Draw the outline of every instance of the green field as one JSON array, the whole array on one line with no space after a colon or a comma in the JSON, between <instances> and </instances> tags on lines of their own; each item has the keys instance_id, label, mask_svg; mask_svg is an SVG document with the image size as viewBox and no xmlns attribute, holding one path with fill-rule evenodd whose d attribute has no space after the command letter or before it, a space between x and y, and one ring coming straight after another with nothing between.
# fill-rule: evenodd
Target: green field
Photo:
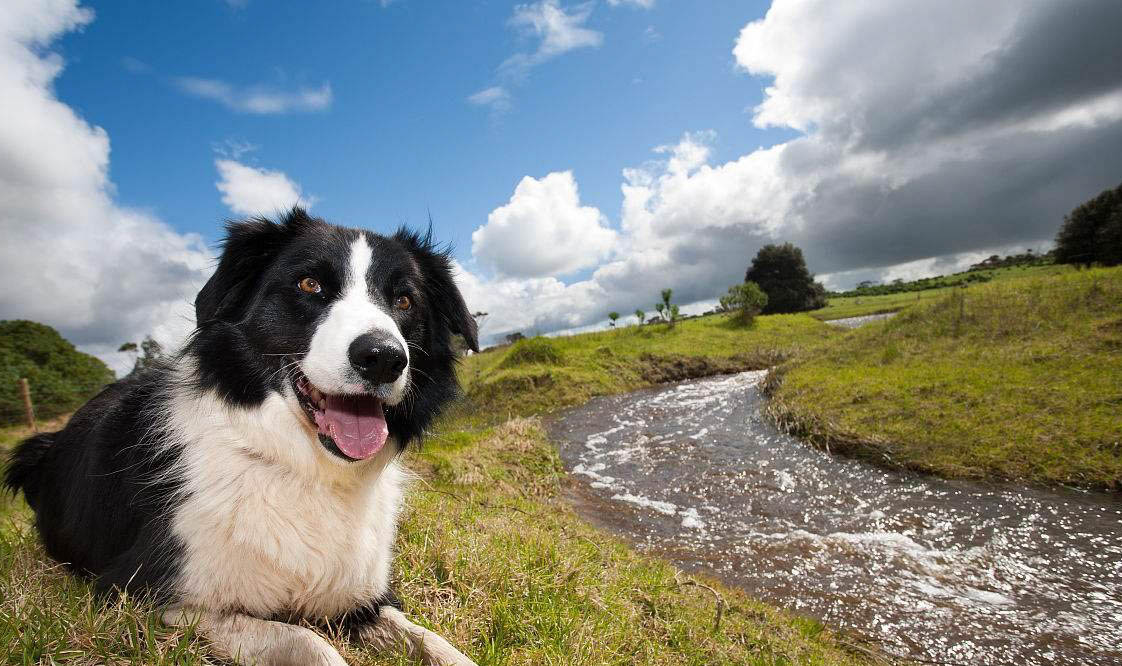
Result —
<instances>
[{"instance_id":1,"label":"green field","mask_svg":"<svg viewBox=\"0 0 1122 666\"><path fill-rule=\"evenodd\" d=\"M898 311L911 306L943 297L956 287L947 286L919 291L867 296L850 296L829 298L826 307L810 312L811 316L821 320L829 320ZM1003 268L973 271L972 274L983 276L991 280L987 284L1029 277L1043 277L1062 274L1074 270L1071 266L1053 264L1037 266L1016 266Z\"/></svg>"},{"instance_id":2,"label":"green field","mask_svg":"<svg viewBox=\"0 0 1122 666\"><path fill-rule=\"evenodd\" d=\"M462 646L482 664L822 664L883 663L873 650L810 620L777 610L712 580L685 575L663 561L642 555L582 522L563 499L567 480L536 416L603 395L688 377L781 364L771 378L771 411L779 421L817 445L891 464L949 475L1118 488L1122 473L1122 300L1122 269L1081 271L1047 267L1009 270L986 284L928 293L861 298L859 303L838 299L826 309L843 317L869 313L860 308L905 308L898 317L851 331L829 326L810 314L766 316L743 328L722 315L559 338L535 338L466 358L460 372L468 393L419 452L408 456L420 477L411 493L398 542L398 586L410 614ZM45 655L78 663L206 663L204 644L192 635L160 627L147 606L132 599L94 600L86 584L64 575L43 557L22 500L0 499L0 662L38 664ZM332 638L352 663L405 663L377 659L337 637ZM8 447L26 432L0 430L0 447Z\"/></svg>"},{"instance_id":3,"label":"green field","mask_svg":"<svg viewBox=\"0 0 1122 666\"><path fill-rule=\"evenodd\" d=\"M567 479L538 419L517 417L578 402L591 395L630 389L669 377L761 366L839 333L806 315L761 318L750 330L737 327L718 317L688 320L673 327L651 326L551 340L529 340L513 347L471 357L461 369L470 387L470 395L408 462L421 476L410 494L397 545L397 588L410 615L453 641L481 664L760 664L884 664L874 648L835 633L814 620L783 612L710 579L684 574L666 562L640 554L583 522L562 498ZM22 499L0 498L0 662L31 665L53 660L103 664L210 664L198 637L162 627L149 607L130 598L94 599L87 584L66 575L46 559L29 524L30 512ZM378 658L328 633L351 664L406 664L406 660ZM13 445L26 431L0 430L0 449Z\"/></svg>"},{"instance_id":4,"label":"green field","mask_svg":"<svg viewBox=\"0 0 1122 666\"><path fill-rule=\"evenodd\" d=\"M858 454L885 463L952 476L1007 479L1122 489L1122 312L1122 268L1079 271L1053 271L980 285L936 296L894 318L852 331L780 367L770 410L789 428L832 450Z\"/></svg>"}]
</instances>

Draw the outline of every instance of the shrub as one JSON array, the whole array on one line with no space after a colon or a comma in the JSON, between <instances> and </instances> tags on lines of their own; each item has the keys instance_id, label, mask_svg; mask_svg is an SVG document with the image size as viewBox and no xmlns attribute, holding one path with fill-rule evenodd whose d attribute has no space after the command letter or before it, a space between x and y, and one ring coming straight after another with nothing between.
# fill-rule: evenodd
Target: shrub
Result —
<instances>
[{"instance_id":1,"label":"shrub","mask_svg":"<svg viewBox=\"0 0 1122 666\"><path fill-rule=\"evenodd\" d=\"M740 321L746 324L750 324L756 315L764 309L768 302L768 295L754 282L747 282L742 284L730 286L727 294L720 299L721 308L725 311L732 313Z\"/></svg>"},{"instance_id":2,"label":"shrub","mask_svg":"<svg viewBox=\"0 0 1122 666\"><path fill-rule=\"evenodd\" d=\"M500 367L509 368L532 364L559 365L562 361L562 356L558 348L552 341L544 337L524 338L514 344L506 357L501 363Z\"/></svg>"}]
</instances>

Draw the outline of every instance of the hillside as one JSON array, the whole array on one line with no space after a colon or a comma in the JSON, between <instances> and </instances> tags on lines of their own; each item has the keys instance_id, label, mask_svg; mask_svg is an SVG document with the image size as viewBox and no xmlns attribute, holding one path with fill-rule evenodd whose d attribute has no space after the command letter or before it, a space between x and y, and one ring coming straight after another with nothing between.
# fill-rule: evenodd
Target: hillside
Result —
<instances>
[{"instance_id":1,"label":"hillside","mask_svg":"<svg viewBox=\"0 0 1122 666\"><path fill-rule=\"evenodd\" d=\"M79 351L50 326L30 321L10 320L0 322L0 425L23 423L24 410L17 383L22 377L29 380L38 418L50 418L72 411L114 379L114 373L99 359Z\"/></svg>"},{"instance_id":2,"label":"hillside","mask_svg":"<svg viewBox=\"0 0 1122 666\"><path fill-rule=\"evenodd\" d=\"M1096 269L993 282L943 294L907 310L896 317L834 339L791 361L774 373L771 411L780 422L817 444L888 463L949 476L1000 478L1122 489L1122 345L1122 269Z\"/></svg>"}]
</instances>

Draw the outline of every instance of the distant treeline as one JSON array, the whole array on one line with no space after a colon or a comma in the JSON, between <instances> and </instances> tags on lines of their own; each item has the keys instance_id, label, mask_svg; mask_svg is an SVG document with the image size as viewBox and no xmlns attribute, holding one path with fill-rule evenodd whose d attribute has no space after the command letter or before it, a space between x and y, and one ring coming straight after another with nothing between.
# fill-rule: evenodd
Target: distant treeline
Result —
<instances>
[{"instance_id":1,"label":"distant treeline","mask_svg":"<svg viewBox=\"0 0 1122 666\"><path fill-rule=\"evenodd\" d=\"M829 297L845 297L870 296L935 289L991 281L993 269L1045 265L1055 263L1054 252L1039 254L1030 250L1025 253L1002 257L994 255L962 272L949 275L931 277L910 281L899 279L883 284L872 281L861 282L852 290L840 292L830 292Z\"/></svg>"}]
</instances>

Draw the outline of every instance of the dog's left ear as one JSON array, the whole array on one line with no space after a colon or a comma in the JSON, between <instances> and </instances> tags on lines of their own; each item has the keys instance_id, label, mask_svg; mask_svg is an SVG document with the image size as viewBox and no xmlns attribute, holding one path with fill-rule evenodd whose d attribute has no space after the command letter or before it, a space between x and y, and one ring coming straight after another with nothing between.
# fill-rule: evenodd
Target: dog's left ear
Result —
<instances>
[{"instance_id":1,"label":"dog's left ear","mask_svg":"<svg viewBox=\"0 0 1122 666\"><path fill-rule=\"evenodd\" d=\"M477 325L468 308L454 280L450 251L438 249L432 241L431 227L425 235L402 228L395 233L394 239L406 247L423 270L425 277L427 299L436 313L444 322L452 333L462 335L470 349L475 352L479 352Z\"/></svg>"}]
</instances>

